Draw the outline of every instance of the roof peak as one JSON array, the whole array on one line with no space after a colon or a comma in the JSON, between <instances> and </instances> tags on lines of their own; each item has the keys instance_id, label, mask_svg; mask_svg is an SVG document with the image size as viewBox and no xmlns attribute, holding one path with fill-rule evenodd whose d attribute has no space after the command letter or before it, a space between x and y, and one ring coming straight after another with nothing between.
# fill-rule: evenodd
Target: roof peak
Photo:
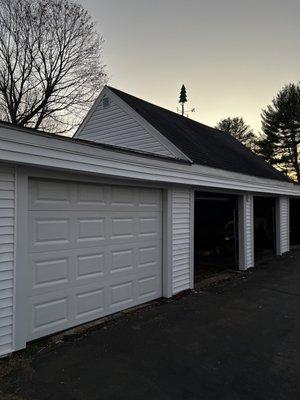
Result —
<instances>
[{"instance_id":1,"label":"roof peak","mask_svg":"<svg viewBox=\"0 0 300 400\"><path fill-rule=\"evenodd\" d=\"M182 115L176 112L161 106L157 104L141 98L126 92L114 87L107 85L104 86L111 90L116 94L120 93L121 94L125 94L123 95L129 96L139 101L146 103L150 105L158 108L167 112L171 113L180 118L186 119L198 124L204 126L208 128L214 129L216 129L208 125L206 125L196 120ZM224 133L225 132L219 131L220 132Z\"/></svg>"}]
</instances>

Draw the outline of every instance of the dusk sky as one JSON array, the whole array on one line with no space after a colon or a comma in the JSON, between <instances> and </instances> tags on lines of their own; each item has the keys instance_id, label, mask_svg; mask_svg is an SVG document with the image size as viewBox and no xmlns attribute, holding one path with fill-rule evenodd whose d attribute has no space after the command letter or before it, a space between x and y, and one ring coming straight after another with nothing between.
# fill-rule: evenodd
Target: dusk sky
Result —
<instances>
[{"instance_id":1,"label":"dusk sky","mask_svg":"<svg viewBox=\"0 0 300 400\"><path fill-rule=\"evenodd\" d=\"M260 128L260 110L269 104L276 93L285 83L300 81L300 53L299 49L300 29L300 0L294 0L125 0L81 0L82 4L89 10L105 40L104 51L104 61L107 65L107 71L110 77L109 84L120 89L176 112L180 86L184 83L187 88L189 102L188 107L196 107L196 112L191 117L204 123L213 126L222 118L230 116L242 116L257 132Z\"/></svg>"}]
</instances>

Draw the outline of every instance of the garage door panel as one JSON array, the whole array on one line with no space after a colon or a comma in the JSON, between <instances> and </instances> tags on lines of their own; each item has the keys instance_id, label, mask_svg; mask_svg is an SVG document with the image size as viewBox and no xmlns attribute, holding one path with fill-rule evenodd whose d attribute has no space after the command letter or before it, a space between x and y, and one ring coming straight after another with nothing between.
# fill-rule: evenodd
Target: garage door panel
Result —
<instances>
[{"instance_id":1,"label":"garage door panel","mask_svg":"<svg viewBox=\"0 0 300 400\"><path fill-rule=\"evenodd\" d=\"M107 207L109 198L108 195L108 188L103 186L98 185L84 184L73 184L76 185L76 189L75 205L86 209L86 205L91 209L102 209Z\"/></svg>"},{"instance_id":2,"label":"garage door panel","mask_svg":"<svg viewBox=\"0 0 300 400\"><path fill-rule=\"evenodd\" d=\"M77 210L101 210L109 206L109 187L104 187L104 186L61 181L42 180L30 180L29 185L29 210Z\"/></svg>"},{"instance_id":3,"label":"garage door panel","mask_svg":"<svg viewBox=\"0 0 300 400\"><path fill-rule=\"evenodd\" d=\"M39 252L83 247L105 246L111 243L125 243L138 241L161 240L161 213L150 212L146 213L137 212L133 213L117 212L108 214L108 212L82 211L46 211L29 211L29 250L35 252Z\"/></svg>"},{"instance_id":4,"label":"garage door panel","mask_svg":"<svg viewBox=\"0 0 300 400\"><path fill-rule=\"evenodd\" d=\"M53 290L53 286L57 286L63 284L69 283L70 275L70 261L68 256L57 257L53 258L53 255L47 259L44 258L36 260L32 260L32 288L33 290L41 288L42 290L48 287L51 290Z\"/></svg>"},{"instance_id":5,"label":"garage door panel","mask_svg":"<svg viewBox=\"0 0 300 400\"><path fill-rule=\"evenodd\" d=\"M111 274L126 275L133 272L136 266L135 248L131 246L126 247L121 249L119 248L110 251L109 264L108 262L109 268L109 273Z\"/></svg>"},{"instance_id":6,"label":"garage door panel","mask_svg":"<svg viewBox=\"0 0 300 400\"><path fill-rule=\"evenodd\" d=\"M94 252L84 254L76 253L72 250L55 253L52 252L44 253L35 253L29 257L30 273L30 281L31 283L30 292L32 296L40 296L38 295L69 289L67 288L86 286L95 283L102 285L105 280L105 272L106 264L104 251L95 250Z\"/></svg>"},{"instance_id":7,"label":"garage door panel","mask_svg":"<svg viewBox=\"0 0 300 400\"><path fill-rule=\"evenodd\" d=\"M106 280L119 279L123 276L128 276L132 274L142 275L155 273L158 274L161 267L160 257L161 251L161 247L155 240L146 244L137 242L132 244L114 245L84 249L79 248L53 252L54 251L32 253L29 257L29 262L31 265L31 278L32 286L31 290L36 294L63 288L72 285L84 285L97 279L104 283Z\"/></svg>"},{"instance_id":8,"label":"garage door panel","mask_svg":"<svg viewBox=\"0 0 300 400\"><path fill-rule=\"evenodd\" d=\"M72 198L72 187L68 182L67 185L64 181L38 180L29 180L29 210L35 209L49 209L49 207L56 209L60 209L61 208L66 209L71 206Z\"/></svg>"},{"instance_id":9,"label":"garage door panel","mask_svg":"<svg viewBox=\"0 0 300 400\"><path fill-rule=\"evenodd\" d=\"M75 237L76 245L79 246L83 245L84 246L88 245L95 246L95 244L101 244L101 242L105 241L106 237L106 226L107 222L105 217L97 216L93 212L93 216L89 215L85 215L75 216L76 220L75 221L76 228Z\"/></svg>"},{"instance_id":10,"label":"garage door panel","mask_svg":"<svg viewBox=\"0 0 300 400\"><path fill-rule=\"evenodd\" d=\"M138 206L140 210L155 211L160 211L161 209L161 194L160 190L147 189L143 188L138 191Z\"/></svg>"},{"instance_id":11,"label":"garage door panel","mask_svg":"<svg viewBox=\"0 0 300 400\"><path fill-rule=\"evenodd\" d=\"M137 233L137 228L135 218L133 215L126 214L122 214L118 213L110 218L110 224L109 239L115 241L132 241Z\"/></svg>"},{"instance_id":12,"label":"garage door panel","mask_svg":"<svg viewBox=\"0 0 300 400\"><path fill-rule=\"evenodd\" d=\"M134 304L134 282L128 278L124 281L117 281L117 283L111 284L109 288L110 297L109 300L109 306L110 308L125 307L123 306L129 307Z\"/></svg>"},{"instance_id":13,"label":"garage door panel","mask_svg":"<svg viewBox=\"0 0 300 400\"><path fill-rule=\"evenodd\" d=\"M30 338L33 339L66 329L79 323L83 323L123 309L129 307L158 298L161 294L161 283L158 275L139 277L133 274L132 276L126 276L121 279L113 279L104 283L98 280L86 285L67 287L63 289L41 294L37 296L30 297L29 302L31 309L31 315Z\"/></svg>"},{"instance_id":14,"label":"garage door panel","mask_svg":"<svg viewBox=\"0 0 300 400\"><path fill-rule=\"evenodd\" d=\"M138 217L138 235L140 239L146 239L146 240L158 238L157 236L159 232L159 228L161 221L161 216L159 215L151 215L147 215Z\"/></svg>"},{"instance_id":15,"label":"garage door panel","mask_svg":"<svg viewBox=\"0 0 300 400\"><path fill-rule=\"evenodd\" d=\"M134 274L138 275L150 273L153 271L159 271L161 268L160 256L161 252L161 248L157 242L153 241L146 245L143 243L138 242L130 244L120 245L112 245L107 248L107 273L111 275L107 279L112 279L114 275L120 276L124 273L127 277L130 274Z\"/></svg>"},{"instance_id":16,"label":"garage door panel","mask_svg":"<svg viewBox=\"0 0 300 400\"><path fill-rule=\"evenodd\" d=\"M83 319L93 317L99 318L105 311L105 288L94 285L93 287L89 287L75 294L75 300L76 304L75 309L75 317L78 321L78 319Z\"/></svg>"},{"instance_id":17,"label":"garage door panel","mask_svg":"<svg viewBox=\"0 0 300 400\"><path fill-rule=\"evenodd\" d=\"M152 243L148 243L139 247L138 250L138 254L137 263L138 269L143 270L148 269L153 267L158 269L160 268L159 257L161 253L161 247L156 244L158 243L154 242Z\"/></svg>"},{"instance_id":18,"label":"garage door panel","mask_svg":"<svg viewBox=\"0 0 300 400\"><path fill-rule=\"evenodd\" d=\"M162 289L161 255L162 251L162 231L161 192L157 190L139 188L119 187L84 184L73 182L40 181L36 180L30 182L28 240L30 276L29 301L30 315L29 339L34 339L115 312L160 297Z\"/></svg>"},{"instance_id":19,"label":"garage door panel","mask_svg":"<svg viewBox=\"0 0 300 400\"><path fill-rule=\"evenodd\" d=\"M110 205L111 209L115 209L116 210L121 209L129 211L136 208L137 194L137 190L129 187L119 187L115 186L110 188Z\"/></svg>"},{"instance_id":20,"label":"garage door panel","mask_svg":"<svg viewBox=\"0 0 300 400\"><path fill-rule=\"evenodd\" d=\"M103 250L98 249L94 251L77 255L75 263L76 267L76 280L83 280L85 281L89 279L101 278L102 280L106 272L105 269L107 264L106 259L106 253L103 248Z\"/></svg>"},{"instance_id":21,"label":"garage door panel","mask_svg":"<svg viewBox=\"0 0 300 400\"><path fill-rule=\"evenodd\" d=\"M131 241L142 241L157 240L161 239L161 213L148 212L148 213L135 212L133 215L129 213L122 213L116 212L108 220L109 224L107 228L110 236L109 239L114 243L119 243Z\"/></svg>"},{"instance_id":22,"label":"garage door panel","mask_svg":"<svg viewBox=\"0 0 300 400\"><path fill-rule=\"evenodd\" d=\"M29 303L31 319L30 320L31 325L30 328L32 339L52 333L64 328L72 320L70 306L70 296L65 292L59 292L55 295L52 293L42 295L37 302L32 299Z\"/></svg>"},{"instance_id":23,"label":"garage door panel","mask_svg":"<svg viewBox=\"0 0 300 400\"><path fill-rule=\"evenodd\" d=\"M66 252L60 252L56 254L50 253L34 253L28 256L30 284L29 290L30 296L36 296L66 289L71 286L74 280L74 257Z\"/></svg>"},{"instance_id":24,"label":"garage door panel","mask_svg":"<svg viewBox=\"0 0 300 400\"><path fill-rule=\"evenodd\" d=\"M87 206L92 210L128 211L144 210L151 211L161 211L161 194L160 190L154 189L114 186L114 187L88 183L87 185L83 183L48 180L38 180L32 179L29 183L29 210L76 210L80 209L85 210Z\"/></svg>"},{"instance_id":25,"label":"garage door panel","mask_svg":"<svg viewBox=\"0 0 300 400\"><path fill-rule=\"evenodd\" d=\"M51 248L56 249L68 247L71 245L72 241L71 233L73 228L71 226L72 222L71 218L67 217L64 215L55 215L55 213L48 213L46 214L29 212L29 246L30 250L35 251L43 251L46 249Z\"/></svg>"},{"instance_id":26,"label":"garage door panel","mask_svg":"<svg viewBox=\"0 0 300 400\"><path fill-rule=\"evenodd\" d=\"M147 302L149 298L157 298L157 288L160 287L157 274L154 274L154 275L141 278L138 279L138 286L137 284L138 292L138 298L141 299L148 299L146 300Z\"/></svg>"},{"instance_id":27,"label":"garage door panel","mask_svg":"<svg viewBox=\"0 0 300 400\"><path fill-rule=\"evenodd\" d=\"M101 286L97 283L80 287L71 287L55 292L45 293L37 297L33 297L29 298L30 318L30 325L29 330L31 340L54 333L61 330L67 329L75 325L89 321L93 319L99 318L107 313L107 307L105 297L107 288Z\"/></svg>"}]
</instances>

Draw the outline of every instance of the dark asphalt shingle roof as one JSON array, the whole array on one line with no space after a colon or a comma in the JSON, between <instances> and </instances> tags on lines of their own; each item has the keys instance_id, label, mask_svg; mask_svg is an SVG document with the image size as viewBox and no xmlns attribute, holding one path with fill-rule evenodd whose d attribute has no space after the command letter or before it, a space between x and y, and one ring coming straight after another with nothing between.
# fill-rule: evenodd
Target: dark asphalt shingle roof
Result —
<instances>
[{"instance_id":1,"label":"dark asphalt shingle roof","mask_svg":"<svg viewBox=\"0 0 300 400\"><path fill-rule=\"evenodd\" d=\"M112 91L124 101L178 148L195 163L206 166L236 172L253 176L290 182L289 178L268 164L260 157L256 155L245 147L237 140L229 134L210 127L158 106L152 104L114 88L108 87Z\"/></svg>"}]
</instances>

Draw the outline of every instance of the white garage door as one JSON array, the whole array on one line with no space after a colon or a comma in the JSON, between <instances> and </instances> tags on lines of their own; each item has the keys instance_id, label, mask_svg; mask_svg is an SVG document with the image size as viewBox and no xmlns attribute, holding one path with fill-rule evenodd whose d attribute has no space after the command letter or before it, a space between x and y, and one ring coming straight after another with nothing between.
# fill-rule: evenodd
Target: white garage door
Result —
<instances>
[{"instance_id":1,"label":"white garage door","mask_svg":"<svg viewBox=\"0 0 300 400\"><path fill-rule=\"evenodd\" d=\"M107 186L70 182L32 179L29 183L29 206L28 245L30 288L28 305L30 318L28 340L47 335L160 297L162 293L162 202L160 190L114 186Z\"/></svg>"}]
</instances>

